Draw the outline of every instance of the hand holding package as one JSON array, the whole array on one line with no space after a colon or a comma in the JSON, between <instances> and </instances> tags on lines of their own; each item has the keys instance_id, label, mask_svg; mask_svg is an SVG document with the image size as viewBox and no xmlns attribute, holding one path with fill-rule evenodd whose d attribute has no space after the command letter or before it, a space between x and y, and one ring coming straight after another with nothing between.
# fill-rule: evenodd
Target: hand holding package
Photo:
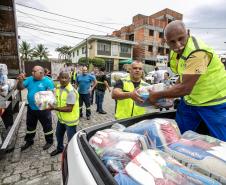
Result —
<instances>
[{"instance_id":1,"label":"hand holding package","mask_svg":"<svg viewBox=\"0 0 226 185\"><path fill-rule=\"evenodd\" d=\"M45 110L49 108L54 105L56 101L54 95L52 91L40 91L36 93L35 96L35 102L36 106L40 109L38 110Z\"/></svg>"}]
</instances>

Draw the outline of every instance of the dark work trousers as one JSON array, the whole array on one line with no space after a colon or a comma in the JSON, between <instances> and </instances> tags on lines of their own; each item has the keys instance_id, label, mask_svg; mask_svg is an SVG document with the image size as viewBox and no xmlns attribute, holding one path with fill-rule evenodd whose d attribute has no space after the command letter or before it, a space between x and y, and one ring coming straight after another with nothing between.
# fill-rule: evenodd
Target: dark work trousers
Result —
<instances>
[{"instance_id":1,"label":"dark work trousers","mask_svg":"<svg viewBox=\"0 0 226 185\"><path fill-rule=\"evenodd\" d=\"M96 90L96 100L97 108L97 112L103 112L103 104L105 92L106 91Z\"/></svg>"},{"instance_id":2,"label":"dark work trousers","mask_svg":"<svg viewBox=\"0 0 226 185\"><path fill-rule=\"evenodd\" d=\"M68 126L65 124L63 124L58 121L57 124L56 132L57 144L57 149L61 151L63 151L64 147L63 142L65 132L67 132L68 144L69 142L76 132L76 125L74 126Z\"/></svg>"},{"instance_id":3,"label":"dark work trousers","mask_svg":"<svg viewBox=\"0 0 226 185\"><path fill-rule=\"evenodd\" d=\"M37 124L38 120L39 120L43 128L44 133L46 142L49 143L53 143L53 137L52 120L51 111L47 110L32 110L28 105L27 112L27 118L26 122L27 126L27 130L25 138L26 143L27 142L33 142L34 136L35 138Z\"/></svg>"},{"instance_id":4,"label":"dark work trousers","mask_svg":"<svg viewBox=\"0 0 226 185\"><path fill-rule=\"evenodd\" d=\"M90 94L79 94L79 103L80 113L80 117L82 117L83 113L82 115L82 111L83 101L85 103L86 109L86 117L89 117L91 115L90 102Z\"/></svg>"}]
</instances>

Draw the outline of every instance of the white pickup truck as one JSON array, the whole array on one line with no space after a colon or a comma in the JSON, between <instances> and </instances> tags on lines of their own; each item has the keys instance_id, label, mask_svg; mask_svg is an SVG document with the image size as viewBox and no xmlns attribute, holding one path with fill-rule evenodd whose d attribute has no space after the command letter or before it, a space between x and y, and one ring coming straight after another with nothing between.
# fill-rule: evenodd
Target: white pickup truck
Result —
<instances>
[{"instance_id":1,"label":"white pickup truck","mask_svg":"<svg viewBox=\"0 0 226 185\"><path fill-rule=\"evenodd\" d=\"M104 129L109 128L115 123L120 123L127 127L145 119L160 118L166 118L175 119L175 110L171 111L168 111L148 114L141 116L129 119L125 119L123 120L104 123L88 128L78 131L67 146L64 151L62 155L62 180L63 185L117 185L117 183L112 175L97 155L94 150L90 145L88 141L96 132ZM200 124L197 132L204 134L208 134L208 131L204 124Z\"/></svg>"}]
</instances>

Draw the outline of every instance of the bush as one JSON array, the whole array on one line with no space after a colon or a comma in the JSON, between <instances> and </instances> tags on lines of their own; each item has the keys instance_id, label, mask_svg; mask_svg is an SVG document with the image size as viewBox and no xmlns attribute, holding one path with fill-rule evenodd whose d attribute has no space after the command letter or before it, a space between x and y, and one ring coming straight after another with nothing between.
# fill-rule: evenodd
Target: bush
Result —
<instances>
[{"instance_id":1,"label":"bush","mask_svg":"<svg viewBox=\"0 0 226 185\"><path fill-rule=\"evenodd\" d=\"M84 65L89 66L90 62L91 64L92 59L88 58L88 60L87 62L86 57L83 57L79 59L78 62L79 65Z\"/></svg>"},{"instance_id":2,"label":"bush","mask_svg":"<svg viewBox=\"0 0 226 185\"><path fill-rule=\"evenodd\" d=\"M104 59L98 58L93 58L92 61L93 66L97 67L101 67L105 66L105 62Z\"/></svg>"}]
</instances>

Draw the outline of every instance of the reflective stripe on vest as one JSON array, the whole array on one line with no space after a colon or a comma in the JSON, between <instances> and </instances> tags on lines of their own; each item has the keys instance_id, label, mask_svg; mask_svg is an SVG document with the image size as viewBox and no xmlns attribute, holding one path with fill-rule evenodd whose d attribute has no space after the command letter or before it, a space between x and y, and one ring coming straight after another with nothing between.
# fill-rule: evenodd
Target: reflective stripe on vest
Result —
<instances>
[{"instance_id":1,"label":"reflective stripe on vest","mask_svg":"<svg viewBox=\"0 0 226 185\"><path fill-rule=\"evenodd\" d=\"M215 52L202 41L198 40L194 37L189 37L188 41L186 45L181 58L177 61L177 53L171 51L170 56L170 64L172 71L180 75L180 79L181 83L183 80L182 78L187 58L193 53L197 51L204 51L208 53L213 56L207 68L206 73L200 75L200 76L192 90L192 92L184 97L185 102L190 105L197 106L204 106L217 105L226 102L226 74L224 66Z\"/></svg>"},{"instance_id":2,"label":"reflective stripe on vest","mask_svg":"<svg viewBox=\"0 0 226 185\"><path fill-rule=\"evenodd\" d=\"M130 98L126 98L128 99L118 100L117 99L116 109L115 118L118 119L122 119L131 117L141 115L146 113L146 109L144 107L140 107L136 105L134 101ZM134 85L130 78L130 76L126 77L128 78L122 79L123 85L123 89L121 89L125 92L130 92L134 91ZM149 85L142 80L139 87L147 85Z\"/></svg>"},{"instance_id":3,"label":"reflective stripe on vest","mask_svg":"<svg viewBox=\"0 0 226 185\"><path fill-rule=\"evenodd\" d=\"M61 112L57 111L57 115L60 122L65 124L69 126L73 126L78 124L79 120L79 95L77 92L70 83L65 87L65 88L61 90L60 87L60 85L56 87L56 91L57 107L63 107L67 106L67 99L68 93L72 91L75 93L76 99L76 100L71 112Z\"/></svg>"},{"instance_id":4,"label":"reflective stripe on vest","mask_svg":"<svg viewBox=\"0 0 226 185\"><path fill-rule=\"evenodd\" d=\"M104 82L98 81L97 82L97 83L102 84L104 84Z\"/></svg>"}]
</instances>

